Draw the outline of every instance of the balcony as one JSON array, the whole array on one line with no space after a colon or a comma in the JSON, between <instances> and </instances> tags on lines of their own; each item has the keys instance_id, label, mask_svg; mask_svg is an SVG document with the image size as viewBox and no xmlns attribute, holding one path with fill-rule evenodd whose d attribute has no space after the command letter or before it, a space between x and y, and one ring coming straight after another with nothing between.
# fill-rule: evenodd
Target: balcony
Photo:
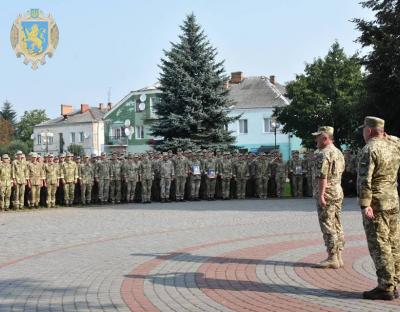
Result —
<instances>
[{"instance_id":1,"label":"balcony","mask_svg":"<svg viewBox=\"0 0 400 312\"><path fill-rule=\"evenodd\" d=\"M106 145L117 146L128 146L128 137L124 136L106 136L105 139L105 143Z\"/></svg>"}]
</instances>

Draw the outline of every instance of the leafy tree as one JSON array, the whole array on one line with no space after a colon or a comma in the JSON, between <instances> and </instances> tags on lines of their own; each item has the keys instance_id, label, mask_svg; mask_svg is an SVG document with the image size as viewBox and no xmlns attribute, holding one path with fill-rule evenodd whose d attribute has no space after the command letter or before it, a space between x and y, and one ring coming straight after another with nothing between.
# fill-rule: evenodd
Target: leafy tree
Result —
<instances>
[{"instance_id":1,"label":"leafy tree","mask_svg":"<svg viewBox=\"0 0 400 312\"><path fill-rule=\"evenodd\" d=\"M13 135L13 128L11 123L7 120L0 116L0 144L1 146L9 144Z\"/></svg>"},{"instance_id":2,"label":"leafy tree","mask_svg":"<svg viewBox=\"0 0 400 312\"><path fill-rule=\"evenodd\" d=\"M29 111L25 111L24 114L21 119L17 125L17 129L16 134L17 138L25 142L27 142L30 147L32 147L33 142L32 144L31 136L33 132L33 128L34 126L43 122L49 120L49 119L46 114L45 110L36 109Z\"/></svg>"},{"instance_id":3,"label":"leafy tree","mask_svg":"<svg viewBox=\"0 0 400 312\"><path fill-rule=\"evenodd\" d=\"M82 146L77 144L70 144L68 147L68 152L70 152L74 154L76 156L81 156L81 158L84 154L84 150Z\"/></svg>"},{"instance_id":4,"label":"leafy tree","mask_svg":"<svg viewBox=\"0 0 400 312\"><path fill-rule=\"evenodd\" d=\"M287 95L291 101L290 105L276 109L274 113L280 123L284 125L283 132L287 133L291 132L303 140L303 144L307 147L315 147L311 133L316 131L319 126L328 125L335 127L335 141L340 144L353 144L355 132L363 117L357 114L358 103L364 92L363 77L359 60L357 55L347 56L338 42L334 42L325 58L316 58L313 63L306 65L304 74L297 75L295 80L287 84Z\"/></svg>"},{"instance_id":5,"label":"leafy tree","mask_svg":"<svg viewBox=\"0 0 400 312\"><path fill-rule=\"evenodd\" d=\"M12 108L12 104L6 100L3 104L3 106L0 112L1 117L4 119L9 121L13 127L15 129L17 122L17 115L16 111Z\"/></svg>"},{"instance_id":6,"label":"leafy tree","mask_svg":"<svg viewBox=\"0 0 400 312\"><path fill-rule=\"evenodd\" d=\"M27 143L20 140L13 140L7 145L6 150L10 157L13 157L16 153L17 151L21 150L24 154L28 154L31 150Z\"/></svg>"},{"instance_id":7,"label":"leafy tree","mask_svg":"<svg viewBox=\"0 0 400 312\"><path fill-rule=\"evenodd\" d=\"M171 51L164 51L166 57L161 60L160 70L161 68L160 80L162 93L161 100L156 106L158 118L152 125L152 134L164 138L154 147L159 150L183 148L213 148L218 147L224 149L234 142L234 138L226 128L229 123L238 118L228 117L228 108L231 104L227 96L228 90L223 87L225 79L223 62L216 62L217 53L208 40L193 14L187 16L181 28L183 33L179 36L179 43L172 43Z\"/></svg>"},{"instance_id":8,"label":"leafy tree","mask_svg":"<svg viewBox=\"0 0 400 312\"><path fill-rule=\"evenodd\" d=\"M362 46L370 48L370 51L363 57L362 62L367 71L366 82L367 95L363 101L360 110L360 114L364 115L372 115L386 119L386 125L385 127L388 132L396 135L400 135L399 119L400 113L400 24L400 2L397 0L370 0L362 2L362 6L372 10L375 14L375 18L370 21L359 19L352 20L357 24L357 29L361 31L361 35L358 39Z\"/></svg>"}]
</instances>

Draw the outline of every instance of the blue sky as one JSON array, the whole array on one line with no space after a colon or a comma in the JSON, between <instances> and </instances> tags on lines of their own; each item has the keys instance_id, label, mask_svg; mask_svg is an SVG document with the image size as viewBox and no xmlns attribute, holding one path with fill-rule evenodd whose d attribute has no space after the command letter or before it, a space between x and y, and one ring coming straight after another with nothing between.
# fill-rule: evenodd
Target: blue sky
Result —
<instances>
[{"instance_id":1,"label":"blue sky","mask_svg":"<svg viewBox=\"0 0 400 312\"><path fill-rule=\"evenodd\" d=\"M336 38L349 55L360 49L359 44L354 42L359 34L349 20L355 17L372 18L372 13L361 7L356 0L160 0L79 0L41 0L35 1L0 1L0 101L9 100L20 115L26 110L37 108L45 109L50 117L59 116L60 104L70 104L77 108L83 102L94 106L106 101L109 88L111 87L111 100L114 104L131 91L154 83L158 77L160 59L163 55L162 49L170 49L170 41L175 42L180 31L179 27L187 14L193 12L214 46L218 49L220 59L224 59L226 72L243 71L245 76L266 75L275 75L281 84L295 78L295 74L303 71L305 62L311 62L315 57L324 56ZM57 23L60 33L59 44L53 58L47 59L47 63L35 71L23 64L23 59L16 57L9 40L11 26L15 17L31 8L39 8L45 13L52 13Z\"/></svg>"}]
</instances>

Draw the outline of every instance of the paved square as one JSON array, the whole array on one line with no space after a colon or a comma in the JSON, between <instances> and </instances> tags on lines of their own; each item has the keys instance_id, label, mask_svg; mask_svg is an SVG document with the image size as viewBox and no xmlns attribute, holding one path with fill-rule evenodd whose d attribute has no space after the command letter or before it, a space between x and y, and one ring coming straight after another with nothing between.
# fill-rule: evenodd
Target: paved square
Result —
<instances>
[{"instance_id":1,"label":"paved square","mask_svg":"<svg viewBox=\"0 0 400 312\"><path fill-rule=\"evenodd\" d=\"M400 300L389 302L372 302L359 299L362 291L374 287L376 279L373 266L368 254L359 210L354 199L346 199L343 216L346 239L345 268L336 270L315 269L312 265L326 257L313 199L293 200L256 200L176 203L166 204L154 203L150 205L135 204L104 207L48 209L0 214L0 311L238 311L400 311Z\"/></svg>"}]
</instances>

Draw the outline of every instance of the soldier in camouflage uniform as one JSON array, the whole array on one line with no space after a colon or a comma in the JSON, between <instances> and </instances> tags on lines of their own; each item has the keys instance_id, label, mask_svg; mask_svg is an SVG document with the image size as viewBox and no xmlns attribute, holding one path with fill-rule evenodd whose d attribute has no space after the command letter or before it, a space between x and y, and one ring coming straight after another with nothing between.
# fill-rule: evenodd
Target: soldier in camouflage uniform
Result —
<instances>
[{"instance_id":1,"label":"soldier in camouflage uniform","mask_svg":"<svg viewBox=\"0 0 400 312\"><path fill-rule=\"evenodd\" d=\"M139 177L139 167L140 165L138 161L138 156L136 155L129 154L128 156L128 160L125 164L125 166L123 169L124 178L127 185L126 202L134 202L136 188Z\"/></svg>"},{"instance_id":2,"label":"soldier in camouflage uniform","mask_svg":"<svg viewBox=\"0 0 400 312\"><path fill-rule=\"evenodd\" d=\"M249 177L249 167L244 155L240 155L235 163L233 167L233 177L236 181L236 195L238 199L245 199L246 185L246 183Z\"/></svg>"},{"instance_id":3,"label":"soldier in camouflage uniform","mask_svg":"<svg viewBox=\"0 0 400 312\"><path fill-rule=\"evenodd\" d=\"M139 167L139 175L142 186L142 203L151 203L151 194L152 184L154 179L154 175L152 161L150 160L148 155L144 155Z\"/></svg>"},{"instance_id":4,"label":"soldier in camouflage uniform","mask_svg":"<svg viewBox=\"0 0 400 312\"><path fill-rule=\"evenodd\" d=\"M268 183L270 176L270 170L269 161L268 161L265 153L261 153L258 158L255 162L254 164L255 168L255 183L257 191L256 193L257 193L258 198L265 199L267 198L268 188Z\"/></svg>"},{"instance_id":5,"label":"soldier in camouflage uniform","mask_svg":"<svg viewBox=\"0 0 400 312\"><path fill-rule=\"evenodd\" d=\"M42 185L45 178L42 164L37 161L38 155L35 153L33 153L31 158L31 162L27 164L29 177L28 185L31 190L30 207L33 208L39 208L40 196L40 190Z\"/></svg>"},{"instance_id":6,"label":"soldier in camouflage uniform","mask_svg":"<svg viewBox=\"0 0 400 312\"><path fill-rule=\"evenodd\" d=\"M287 174L287 166L282 159L282 155L278 152L277 151L276 156L276 157L274 161L276 165L275 172L276 195L279 198L281 198L283 194L284 186L288 175Z\"/></svg>"},{"instance_id":7,"label":"soldier in camouflage uniform","mask_svg":"<svg viewBox=\"0 0 400 312\"><path fill-rule=\"evenodd\" d=\"M89 155L85 154L84 157L84 161L79 166L79 179L81 191L81 203L82 205L89 204L91 203L92 195L92 188L94 180L94 165L90 162L89 157Z\"/></svg>"},{"instance_id":8,"label":"soldier in camouflage uniform","mask_svg":"<svg viewBox=\"0 0 400 312\"><path fill-rule=\"evenodd\" d=\"M190 199L193 200L199 200L200 195L201 175L201 174L203 170L201 163L201 162L198 158L196 153L193 153L191 158L189 161L189 183L191 184L190 191L191 189Z\"/></svg>"},{"instance_id":9,"label":"soldier in camouflage uniform","mask_svg":"<svg viewBox=\"0 0 400 312\"><path fill-rule=\"evenodd\" d=\"M305 171L303 167L304 163L303 162L300 158L299 152L297 151L293 151L292 155L292 159L288 161L288 171L291 181L291 183L292 193L294 197L302 197L303 195L303 172Z\"/></svg>"},{"instance_id":10,"label":"soldier in camouflage uniform","mask_svg":"<svg viewBox=\"0 0 400 312\"><path fill-rule=\"evenodd\" d=\"M161 162L159 162L159 169L160 169L159 173L160 179L161 201L162 202L170 201L170 193L171 181L176 178L175 177L175 170L174 165L170 159L168 157L168 153L163 153L163 157Z\"/></svg>"},{"instance_id":11,"label":"soldier in camouflage uniform","mask_svg":"<svg viewBox=\"0 0 400 312\"><path fill-rule=\"evenodd\" d=\"M188 161L186 157L184 157L181 150L178 150L175 159L174 159L176 187L176 200L179 201L183 201L184 199L184 193L186 180L188 173Z\"/></svg>"},{"instance_id":12,"label":"soldier in camouflage uniform","mask_svg":"<svg viewBox=\"0 0 400 312\"><path fill-rule=\"evenodd\" d=\"M24 204L25 187L29 178L29 174L26 161L23 158L23 154L21 150L16 153L16 159L12 163L12 174L13 182L15 189L15 196L13 204L14 208L18 210L23 208Z\"/></svg>"},{"instance_id":13,"label":"soldier in camouflage uniform","mask_svg":"<svg viewBox=\"0 0 400 312\"><path fill-rule=\"evenodd\" d=\"M65 203L64 200L64 188L63 181L60 177L59 184L56 194L56 202L57 204L62 205ZM65 162L65 153L61 153L59 156L58 161L58 163L60 175L61 178L61 174L63 166ZM56 161L55 162L56 164Z\"/></svg>"},{"instance_id":14,"label":"soldier in camouflage uniform","mask_svg":"<svg viewBox=\"0 0 400 312\"><path fill-rule=\"evenodd\" d=\"M107 159L107 157L106 153L102 152L101 154L101 158L100 160L96 162L95 169L95 179L98 184L99 197L101 204L105 204L107 203L109 199L110 177L110 163Z\"/></svg>"},{"instance_id":15,"label":"soldier in camouflage uniform","mask_svg":"<svg viewBox=\"0 0 400 312\"><path fill-rule=\"evenodd\" d=\"M11 193L12 185L12 169L9 156L7 154L3 154L2 157L2 162L0 165L0 207L2 211L7 210L5 211L9 210L10 206Z\"/></svg>"},{"instance_id":16,"label":"soldier in camouflage uniform","mask_svg":"<svg viewBox=\"0 0 400 312\"><path fill-rule=\"evenodd\" d=\"M110 165L110 196L112 204L116 203L120 203L121 199L121 181L122 177L121 166L121 162L117 159L117 155L118 154L114 153L112 155L112 159Z\"/></svg>"},{"instance_id":17,"label":"soldier in camouflage uniform","mask_svg":"<svg viewBox=\"0 0 400 312\"><path fill-rule=\"evenodd\" d=\"M221 172L217 169L220 168L223 162L224 158L224 157L221 151L220 150L216 150L215 156L216 166L218 173L216 180L215 193L215 197L219 199L222 198L223 198L223 192L222 179Z\"/></svg>"},{"instance_id":18,"label":"soldier in camouflage uniform","mask_svg":"<svg viewBox=\"0 0 400 312\"><path fill-rule=\"evenodd\" d=\"M366 143L360 154L358 169L358 195L363 217L363 222L370 254L374 263L378 280L378 286L372 290L363 293L364 299L373 299L392 300L398 296L397 287L400 280L400 247L399 202L397 190L397 174L400 163L400 142L399 138L388 136L384 134L384 120L375 117L367 116L364 121L363 130L363 136Z\"/></svg>"},{"instance_id":19,"label":"soldier in camouflage uniform","mask_svg":"<svg viewBox=\"0 0 400 312\"><path fill-rule=\"evenodd\" d=\"M315 152L314 162L313 181L314 196L317 202L318 215L320 226L328 255L327 259L318 264L323 268L331 268L336 269L344 266L342 258L342 252L345 244L342 224L341 220L343 197L343 191L341 185L341 179L345 164L343 154L334 146L333 142L334 128L327 126L319 127L318 132L312 133L316 140L318 149Z\"/></svg>"},{"instance_id":20,"label":"soldier in camouflage uniform","mask_svg":"<svg viewBox=\"0 0 400 312\"><path fill-rule=\"evenodd\" d=\"M218 162L217 165L217 170L221 178L222 186L221 184L222 190L222 199L226 200L230 199L230 184L233 174L233 168L232 163L230 159L230 153L228 152L224 152L224 155L222 161Z\"/></svg>"},{"instance_id":21,"label":"soldier in camouflage uniform","mask_svg":"<svg viewBox=\"0 0 400 312\"><path fill-rule=\"evenodd\" d=\"M48 160L44 167L45 185L47 190L47 194L46 203L47 208L54 208L56 203L56 194L57 188L59 185L59 181L61 173L60 170L58 163L54 163L54 156L50 154L48 157Z\"/></svg>"},{"instance_id":22,"label":"soldier in camouflage uniform","mask_svg":"<svg viewBox=\"0 0 400 312\"><path fill-rule=\"evenodd\" d=\"M216 166L216 160L213 156L213 152L210 152L206 161L205 162L204 169L206 176L205 182L206 190L206 198L209 200L215 200L215 192L216 178L218 174L218 172Z\"/></svg>"},{"instance_id":23,"label":"soldier in camouflage uniform","mask_svg":"<svg viewBox=\"0 0 400 312\"><path fill-rule=\"evenodd\" d=\"M74 201L75 189L75 184L77 183L78 179L78 168L76 164L73 160L73 155L72 153L68 153L66 162L62 165L61 176L62 182L63 180L64 191L64 195L65 205L69 206L73 206L72 205Z\"/></svg>"}]
</instances>

